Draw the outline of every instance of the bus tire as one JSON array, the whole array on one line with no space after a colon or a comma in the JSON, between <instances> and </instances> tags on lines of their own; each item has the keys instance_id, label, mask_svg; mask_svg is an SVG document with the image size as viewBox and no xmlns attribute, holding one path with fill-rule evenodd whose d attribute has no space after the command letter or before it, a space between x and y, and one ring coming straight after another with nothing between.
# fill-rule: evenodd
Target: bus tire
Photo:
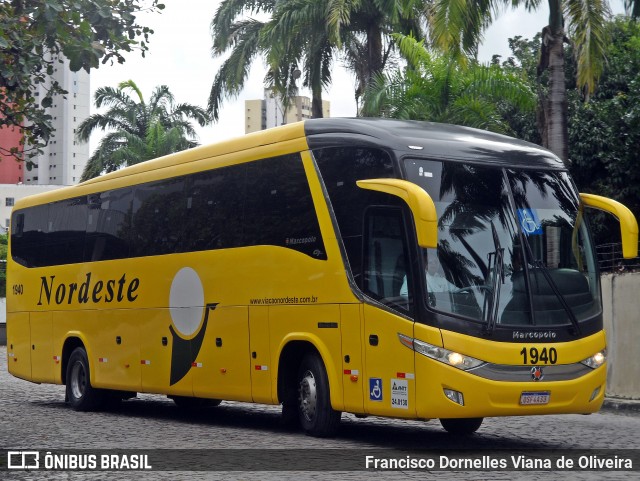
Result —
<instances>
[{"instance_id":1,"label":"bus tire","mask_svg":"<svg viewBox=\"0 0 640 481\"><path fill-rule=\"evenodd\" d=\"M89 364L86 352L83 347L76 347L71 354L67 365L66 384L66 395L67 401L74 410L79 411L91 411L99 409L103 405L105 395L103 390L93 388L91 385L91 378Z\"/></svg>"},{"instance_id":2,"label":"bus tire","mask_svg":"<svg viewBox=\"0 0 640 481\"><path fill-rule=\"evenodd\" d=\"M324 365L319 355L311 353L304 356L299 369L298 378L298 411L301 426L306 433L318 437L326 437L334 435L340 423L341 412L333 410L331 404L328 379Z\"/></svg>"},{"instance_id":3,"label":"bus tire","mask_svg":"<svg viewBox=\"0 0 640 481\"><path fill-rule=\"evenodd\" d=\"M450 418L440 419L440 422L443 427L448 433L456 435L471 435L477 431L483 422L483 418Z\"/></svg>"}]
</instances>

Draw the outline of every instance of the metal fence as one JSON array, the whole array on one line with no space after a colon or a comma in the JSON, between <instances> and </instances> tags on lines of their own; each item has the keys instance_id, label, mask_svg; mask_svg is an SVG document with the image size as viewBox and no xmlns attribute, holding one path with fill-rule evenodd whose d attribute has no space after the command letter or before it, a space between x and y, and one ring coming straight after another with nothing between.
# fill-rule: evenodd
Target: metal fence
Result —
<instances>
[{"instance_id":1,"label":"metal fence","mask_svg":"<svg viewBox=\"0 0 640 481\"><path fill-rule=\"evenodd\" d=\"M596 253L601 272L619 272L636 270L640 270L640 257L636 257L631 259L624 259L622 255L622 247L621 243L610 243L596 246Z\"/></svg>"}]
</instances>

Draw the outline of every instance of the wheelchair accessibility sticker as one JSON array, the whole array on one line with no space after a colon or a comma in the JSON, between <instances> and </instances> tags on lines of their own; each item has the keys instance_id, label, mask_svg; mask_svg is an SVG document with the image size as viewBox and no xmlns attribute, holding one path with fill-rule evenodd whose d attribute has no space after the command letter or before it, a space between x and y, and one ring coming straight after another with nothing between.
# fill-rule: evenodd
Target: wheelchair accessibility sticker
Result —
<instances>
[{"instance_id":1,"label":"wheelchair accessibility sticker","mask_svg":"<svg viewBox=\"0 0 640 481\"><path fill-rule=\"evenodd\" d=\"M543 234L542 227L536 212L534 209L518 209L518 218L523 231L525 235L539 235Z\"/></svg>"},{"instance_id":2,"label":"wheelchair accessibility sticker","mask_svg":"<svg viewBox=\"0 0 640 481\"><path fill-rule=\"evenodd\" d=\"M375 401L383 401L382 378L370 378L369 381L370 400Z\"/></svg>"}]
</instances>

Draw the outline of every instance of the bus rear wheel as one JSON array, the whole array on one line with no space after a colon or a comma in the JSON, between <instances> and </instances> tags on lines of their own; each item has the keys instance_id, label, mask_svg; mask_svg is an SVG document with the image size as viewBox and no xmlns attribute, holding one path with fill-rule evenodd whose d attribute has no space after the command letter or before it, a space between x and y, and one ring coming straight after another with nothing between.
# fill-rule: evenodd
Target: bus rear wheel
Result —
<instances>
[{"instance_id":1,"label":"bus rear wheel","mask_svg":"<svg viewBox=\"0 0 640 481\"><path fill-rule=\"evenodd\" d=\"M440 422L443 427L448 433L458 435L469 435L475 433L479 428L483 422L483 418L449 418L447 419L440 419Z\"/></svg>"},{"instance_id":2,"label":"bus rear wheel","mask_svg":"<svg viewBox=\"0 0 640 481\"><path fill-rule=\"evenodd\" d=\"M66 396L68 402L75 411L92 411L101 407L104 401L104 391L91 387L91 378L89 364L86 352L83 347L76 347L70 355L67 366L66 377Z\"/></svg>"},{"instance_id":3,"label":"bus rear wheel","mask_svg":"<svg viewBox=\"0 0 640 481\"><path fill-rule=\"evenodd\" d=\"M307 434L320 437L332 436L336 432L340 422L341 412L333 410L331 405L328 379L324 365L321 359L316 353L305 355L300 366L298 376L298 410L300 423Z\"/></svg>"}]
</instances>

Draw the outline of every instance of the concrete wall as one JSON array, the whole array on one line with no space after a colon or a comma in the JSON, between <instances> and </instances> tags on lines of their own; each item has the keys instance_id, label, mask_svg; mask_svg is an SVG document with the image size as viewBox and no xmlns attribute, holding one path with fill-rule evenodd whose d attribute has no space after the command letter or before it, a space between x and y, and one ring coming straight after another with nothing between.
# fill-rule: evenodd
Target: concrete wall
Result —
<instances>
[{"instance_id":1,"label":"concrete wall","mask_svg":"<svg viewBox=\"0 0 640 481\"><path fill-rule=\"evenodd\" d=\"M607 395L612 396L636 399L640 399L640 273L629 273L625 274L607 274L602 276L602 285L604 320L604 324L607 336L608 352L608 366Z\"/></svg>"}]
</instances>

